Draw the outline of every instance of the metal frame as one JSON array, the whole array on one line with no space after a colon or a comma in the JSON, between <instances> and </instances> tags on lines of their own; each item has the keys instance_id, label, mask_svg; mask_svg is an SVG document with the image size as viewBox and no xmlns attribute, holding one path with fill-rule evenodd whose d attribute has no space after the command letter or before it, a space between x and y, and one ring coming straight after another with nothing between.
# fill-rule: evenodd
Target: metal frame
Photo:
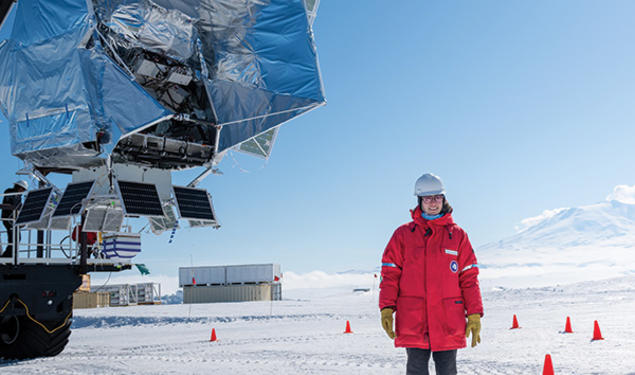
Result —
<instances>
[{"instance_id":1,"label":"metal frame","mask_svg":"<svg viewBox=\"0 0 635 375\"><path fill-rule=\"evenodd\" d=\"M160 283L152 282L147 282L145 283L123 284L112 284L106 285L94 289L97 291L102 291L111 294L111 306L125 306L151 304L161 304L161 287ZM148 295L145 295L145 288L150 286L151 290L150 299L148 300ZM144 290L144 300L140 300L140 291ZM117 300L116 304L112 303L113 300ZM117 298L112 298L113 296Z\"/></svg>"},{"instance_id":2,"label":"metal frame","mask_svg":"<svg viewBox=\"0 0 635 375\"><path fill-rule=\"evenodd\" d=\"M205 170L194 179L190 182L188 183L186 187L190 188L194 188L204 179L211 174L223 175L223 173L218 169L213 167L213 164L212 166L208 166Z\"/></svg>"},{"instance_id":3,"label":"metal frame","mask_svg":"<svg viewBox=\"0 0 635 375\"><path fill-rule=\"evenodd\" d=\"M32 236L32 232L38 232L34 229L23 229L21 231L26 242L21 242L14 236L13 249L14 247L13 257L9 258L0 257L0 265L38 264L51 265L63 265L80 266L80 260L78 244L73 245L69 237L68 243L62 243L53 245L51 236L47 235L43 243L31 243ZM97 258L86 258L87 266L93 270L100 271L116 271L130 268L133 263L131 259L123 259L115 261L111 259ZM44 257L30 256L38 250L34 249L41 245L45 248ZM53 254L60 254L54 258ZM5 243L0 243L0 245L5 245ZM25 235L24 231L29 232ZM20 244L24 247L22 250Z\"/></svg>"},{"instance_id":4,"label":"metal frame","mask_svg":"<svg viewBox=\"0 0 635 375\"><path fill-rule=\"evenodd\" d=\"M219 154L223 153L227 151L232 150L250 155L258 156L251 153L247 153L239 150L240 146L245 142L275 128L279 128L289 122L307 114L320 107L326 105L326 102L322 102L318 103L296 108L277 112L265 115L259 116L254 117L243 120L238 120L221 124L222 126L235 123L272 116L294 111L305 110L306 108L306 111L300 114L277 125L255 135L243 141L225 149ZM270 152L269 154L263 159L268 159L270 156ZM275 144L275 138L271 141ZM320 79L321 85L323 85L321 78ZM319 70L319 63L318 65L318 72ZM277 138L277 132L276 135Z\"/></svg>"}]
</instances>

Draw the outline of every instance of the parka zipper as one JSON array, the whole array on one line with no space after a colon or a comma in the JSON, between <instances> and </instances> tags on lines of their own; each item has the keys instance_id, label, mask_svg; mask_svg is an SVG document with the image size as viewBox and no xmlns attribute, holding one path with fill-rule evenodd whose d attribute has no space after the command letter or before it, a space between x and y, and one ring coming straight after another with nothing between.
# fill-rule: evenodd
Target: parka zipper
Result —
<instances>
[{"instance_id":1,"label":"parka zipper","mask_svg":"<svg viewBox=\"0 0 635 375\"><path fill-rule=\"evenodd\" d=\"M427 263L427 258L429 253L428 248L429 238L432 234L432 230L429 228L427 228L424 237L424 241L425 245L424 250L424 304L425 322L424 339L426 333L428 337L429 350L432 350L431 337L429 327L429 317L428 304L427 281L428 276Z\"/></svg>"}]
</instances>

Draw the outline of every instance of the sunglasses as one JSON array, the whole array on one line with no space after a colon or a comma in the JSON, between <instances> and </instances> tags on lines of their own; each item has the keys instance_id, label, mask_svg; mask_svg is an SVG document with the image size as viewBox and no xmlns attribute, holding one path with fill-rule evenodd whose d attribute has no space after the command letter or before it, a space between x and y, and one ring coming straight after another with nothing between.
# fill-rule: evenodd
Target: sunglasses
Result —
<instances>
[{"instance_id":1,"label":"sunglasses","mask_svg":"<svg viewBox=\"0 0 635 375\"><path fill-rule=\"evenodd\" d=\"M440 195L426 196L422 197L423 202L427 203L438 202L442 202L444 198L444 195Z\"/></svg>"}]
</instances>

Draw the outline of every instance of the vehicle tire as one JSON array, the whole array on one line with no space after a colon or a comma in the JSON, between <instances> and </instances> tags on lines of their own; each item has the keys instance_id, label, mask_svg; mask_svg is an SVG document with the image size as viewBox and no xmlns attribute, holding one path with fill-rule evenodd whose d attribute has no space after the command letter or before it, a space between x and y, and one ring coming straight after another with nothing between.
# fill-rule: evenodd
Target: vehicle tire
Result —
<instances>
[{"instance_id":1,"label":"vehicle tire","mask_svg":"<svg viewBox=\"0 0 635 375\"><path fill-rule=\"evenodd\" d=\"M58 322L40 322L50 329L59 327L62 323L63 326L51 333L47 332L44 328L27 317L23 315L20 319L20 330L17 338L13 343L9 344L0 343L0 357L8 360L15 359L19 360L24 359L41 357L54 356L62 352L68 342L71 331L71 320Z\"/></svg>"}]
</instances>

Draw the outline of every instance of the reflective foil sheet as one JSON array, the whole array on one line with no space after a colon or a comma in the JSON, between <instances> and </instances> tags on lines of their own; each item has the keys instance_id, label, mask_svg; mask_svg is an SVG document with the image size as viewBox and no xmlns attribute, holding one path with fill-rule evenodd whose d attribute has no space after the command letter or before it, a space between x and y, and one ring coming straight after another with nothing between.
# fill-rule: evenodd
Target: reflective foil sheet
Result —
<instances>
[{"instance_id":1,"label":"reflective foil sheet","mask_svg":"<svg viewBox=\"0 0 635 375\"><path fill-rule=\"evenodd\" d=\"M10 122L12 154L41 167L72 168L102 165L110 156L114 160L172 169L208 164L228 149L256 150L259 156L269 156L274 139L271 130L291 119L325 103L312 29L318 3L314 0L153 0L62 0L56 1L18 0L11 37L0 45L0 109ZM168 151L159 142L138 144L133 141L121 142L134 133L144 133L144 139L168 139L173 147ZM192 143L214 152L192 154L187 151Z\"/></svg>"}]
</instances>

